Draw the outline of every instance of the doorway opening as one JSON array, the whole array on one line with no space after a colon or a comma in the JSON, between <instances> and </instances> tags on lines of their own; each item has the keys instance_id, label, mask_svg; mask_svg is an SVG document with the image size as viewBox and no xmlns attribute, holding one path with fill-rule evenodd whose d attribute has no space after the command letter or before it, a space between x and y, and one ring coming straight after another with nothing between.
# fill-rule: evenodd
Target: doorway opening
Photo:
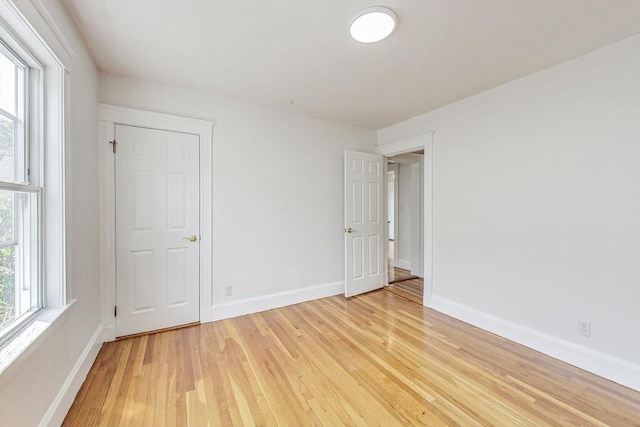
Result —
<instances>
[{"instance_id":1,"label":"doorway opening","mask_svg":"<svg viewBox=\"0 0 640 427\"><path fill-rule=\"evenodd\" d=\"M408 153L399 154L387 158L387 185L388 259L388 285L385 290L422 305L424 296L423 249L424 211L423 191L424 161L424 149Z\"/></svg>"}]
</instances>

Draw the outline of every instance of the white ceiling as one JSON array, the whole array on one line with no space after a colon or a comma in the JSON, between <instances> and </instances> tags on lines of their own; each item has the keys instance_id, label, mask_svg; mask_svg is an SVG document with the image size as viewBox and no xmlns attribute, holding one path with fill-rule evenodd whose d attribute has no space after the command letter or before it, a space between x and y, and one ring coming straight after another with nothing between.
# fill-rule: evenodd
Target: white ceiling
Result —
<instances>
[{"instance_id":1,"label":"white ceiling","mask_svg":"<svg viewBox=\"0 0 640 427\"><path fill-rule=\"evenodd\" d=\"M640 1L636 0L466 0L390 0L370 1L348 0L202 0L198 1L140 0L64 0L65 4L79 27L100 70L106 72L157 82L365 128L380 129L599 48L640 32ZM347 28L352 15L368 6L388 6L398 15L398 28L388 39L376 44L364 45L350 39Z\"/></svg>"}]
</instances>

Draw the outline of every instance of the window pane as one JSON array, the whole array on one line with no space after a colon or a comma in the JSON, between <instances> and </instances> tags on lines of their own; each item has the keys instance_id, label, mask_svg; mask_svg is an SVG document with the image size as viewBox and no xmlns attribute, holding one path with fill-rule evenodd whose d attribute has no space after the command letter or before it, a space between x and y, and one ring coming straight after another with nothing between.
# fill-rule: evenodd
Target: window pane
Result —
<instances>
[{"instance_id":1,"label":"window pane","mask_svg":"<svg viewBox=\"0 0 640 427\"><path fill-rule=\"evenodd\" d=\"M15 223L14 219L15 213L15 195L13 192L9 191L0 190L0 245L8 244L14 242L15 238Z\"/></svg>"},{"instance_id":2,"label":"window pane","mask_svg":"<svg viewBox=\"0 0 640 427\"><path fill-rule=\"evenodd\" d=\"M14 120L7 117L0 113L0 181L12 182L16 181L15 173L14 140Z\"/></svg>"},{"instance_id":3,"label":"window pane","mask_svg":"<svg viewBox=\"0 0 640 427\"><path fill-rule=\"evenodd\" d=\"M0 231L3 241L0 245L0 338L6 328L25 315L40 307L38 264L38 193L0 189Z\"/></svg>"},{"instance_id":4,"label":"window pane","mask_svg":"<svg viewBox=\"0 0 640 427\"><path fill-rule=\"evenodd\" d=\"M5 247L0 250L0 330L6 325L12 322L16 316L15 277L16 266L15 253L15 247Z\"/></svg>"},{"instance_id":5,"label":"window pane","mask_svg":"<svg viewBox=\"0 0 640 427\"><path fill-rule=\"evenodd\" d=\"M0 108L12 115L16 116L17 105L16 90L17 68L15 64L0 51Z\"/></svg>"}]
</instances>

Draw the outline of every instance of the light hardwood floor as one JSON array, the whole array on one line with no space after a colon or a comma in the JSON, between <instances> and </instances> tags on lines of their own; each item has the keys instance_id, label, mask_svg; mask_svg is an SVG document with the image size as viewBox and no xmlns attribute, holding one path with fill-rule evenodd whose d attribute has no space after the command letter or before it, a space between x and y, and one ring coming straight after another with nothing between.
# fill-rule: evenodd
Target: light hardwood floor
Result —
<instances>
[{"instance_id":1,"label":"light hardwood floor","mask_svg":"<svg viewBox=\"0 0 640 427\"><path fill-rule=\"evenodd\" d=\"M397 268L394 268L394 280L410 277L415 277L408 280L403 280L391 283L383 289L422 305L423 303L423 295L424 283L423 279L415 276L412 276L408 270Z\"/></svg>"},{"instance_id":2,"label":"light hardwood floor","mask_svg":"<svg viewBox=\"0 0 640 427\"><path fill-rule=\"evenodd\" d=\"M281 426L407 426L411 425L512 426L625 426L640 425L640 394L616 384L383 291L348 299L336 296L247 316L105 344L66 418L65 426L208 426L276 425Z\"/></svg>"}]
</instances>

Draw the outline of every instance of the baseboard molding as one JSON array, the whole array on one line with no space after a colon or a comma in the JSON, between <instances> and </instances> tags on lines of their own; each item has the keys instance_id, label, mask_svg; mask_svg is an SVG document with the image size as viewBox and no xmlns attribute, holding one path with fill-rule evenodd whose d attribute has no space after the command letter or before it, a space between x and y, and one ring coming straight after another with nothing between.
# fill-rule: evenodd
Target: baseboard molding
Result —
<instances>
[{"instance_id":1,"label":"baseboard molding","mask_svg":"<svg viewBox=\"0 0 640 427\"><path fill-rule=\"evenodd\" d=\"M344 293L344 282L335 282L282 292L225 303L219 304L214 304L212 308L201 313L201 320L203 323L250 314L321 298L327 297Z\"/></svg>"},{"instance_id":2,"label":"baseboard molding","mask_svg":"<svg viewBox=\"0 0 640 427\"><path fill-rule=\"evenodd\" d=\"M402 260L398 259L399 260L395 260L394 265L397 268L399 268L411 271L411 262L406 260Z\"/></svg>"},{"instance_id":3,"label":"baseboard molding","mask_svg":"<svg viewBox=\"0 0 640 427\"><path fill-rule=\"evenodd\" d=\"M521 325L437 296L432 296L430 307L435 310L540 352L640 392L640 366L550 335Z\"/></svg>"},{"instance_id":4,"label":"baseboard molding","mask_svg":"<svg viewBox=\"0 0 640 427\"><path fill-rule=\"evenodd\" d=\"M100 341L104 343L106 342L110 342L115 341L116 337L116 334L115 325L108 325L103 327L100 339Z\"/></svg>"},{"instance_id":5,"label":"baseboard molding","mask_svg":"<svg viewBox=\"0 0 640 427\"><path fill-rule=\"evenodd\" d=\"M60 426L64 419L98 354L102 345L103 327L101 323L97 328L72 369L56 397L45 414L39 425L42 427L49 427Z\"/></svg>"}]
</instances>

